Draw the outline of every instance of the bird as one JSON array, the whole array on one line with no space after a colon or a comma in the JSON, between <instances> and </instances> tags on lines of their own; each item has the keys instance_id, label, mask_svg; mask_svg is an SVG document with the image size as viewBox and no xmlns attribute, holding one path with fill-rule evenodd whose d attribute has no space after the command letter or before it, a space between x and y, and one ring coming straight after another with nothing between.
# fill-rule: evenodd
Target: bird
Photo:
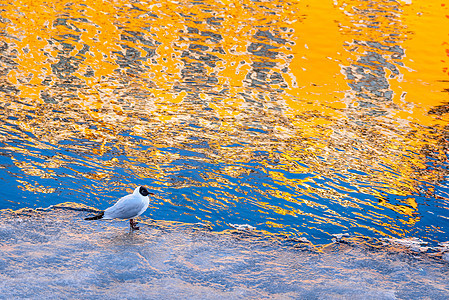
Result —
<instances>
[{"instance_id":1,"label":"bird","mask_svg":"<svg viewBox=\"0 0 449 300\"><path fill-rule=\"evenodd\" d=\"M146 187L140 186L135 189L133 193L125 196L121 198L112 206L108 208L96 215L91 217L87 217L83 220L115 219L129 219L130 225L130 230L138 230L140 229L134 219L139 216L146 211L149 205L149 195L154 195L154 193L149 192Z\"/></svg>"}]
</instances>

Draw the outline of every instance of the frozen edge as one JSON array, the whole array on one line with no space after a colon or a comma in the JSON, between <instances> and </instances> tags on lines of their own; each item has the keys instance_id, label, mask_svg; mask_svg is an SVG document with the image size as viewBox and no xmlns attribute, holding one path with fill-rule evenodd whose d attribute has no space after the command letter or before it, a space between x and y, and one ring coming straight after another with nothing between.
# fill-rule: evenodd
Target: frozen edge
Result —
<instances>
[{"instance_id":1,"label":"frozen edge","mask_svg":"<svg viewBox=\"0 0 449 300\"><path fill-rule=\"evenodd\" d=\"M377 249L383 248L388 251L409 251L415 255L419 254L425 256L437 259L442 259L449 263L449 241L438 243L438 246L432 247L425 242L418 238L405 238L401 239L393 238L382 238L378 239L359 236L352 236L348 233L334 234L332 239L332 243L321 245L315 245L304 237L288 237L283 234L271 234L265 231L261 231L249 224L228 224L230 228L216 234L225 234L238 235L242 237L249 236L263 240L268 240L279 243L288 244L295 248L300 248L320 252L335 244L343 243L357 247L373 247ZM5 213L20 216L25 216L40 212L48 212L54 210L64 210L82 212L97 213L102 210L85 205L73 202L65 202L44 208L39 208L33 209L29 208L25 208L14 211L9 209L0 210L0 217ZM168 229L168 227L177 227L178 231L180 227L196 230L212 230L212 226L201 222L195 223L186 223L171 221L154 220L150 218L139 218L142 225Z\"/></svg>"},{"instance_id":2,"label":"frozen edge","mask_svg":"<svg viewBox=\"0 0 449 300\"><path fill-rule=\"evenodd\" d=\"M156 298L235 299L353 298L358 299L400 299L421 298L442 299L449 294L449 263L424 253L410 251L402 245L393 244L373 246L355 238L341 236L338 241L320 247L310 246L301 239L289 239L264 235L255 231L245 231L231 230L223 232L214 232L197 225L161 221L141 220L141 231L132 233L128 232L127 222L111 221L83 221L86 209L53 208L40 210L0 211L0 296L7 298L48 298L69 297L123 299L133 298L152 299Z\"/></svg>"}]
</instances>

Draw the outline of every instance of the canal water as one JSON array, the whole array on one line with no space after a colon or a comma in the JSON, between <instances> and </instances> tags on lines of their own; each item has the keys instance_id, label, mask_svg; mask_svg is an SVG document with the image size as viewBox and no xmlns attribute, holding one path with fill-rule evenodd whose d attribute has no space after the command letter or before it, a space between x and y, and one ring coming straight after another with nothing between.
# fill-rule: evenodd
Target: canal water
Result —
<instances>
[{"instance_id":1,"label":"canal water","mask_svg":"<svg viewBox=\"0 0 449 300\"><path fill-rule=\"evenodd\" d=\"M9 297L49 297L56 295L109 298L153 298L169 292L172 298L417 298L444 298L449 295L448 272L449 250L449 5L441 1L263 1L93 1L0 1L0 238L2 293ZM130 234L125 221L87 222L82 219L96 210L103 210L142 184L155 194L141 220L141 231ZM46 288L36 295L31 292L42 283Z\"/></svg>"}]
</instances>

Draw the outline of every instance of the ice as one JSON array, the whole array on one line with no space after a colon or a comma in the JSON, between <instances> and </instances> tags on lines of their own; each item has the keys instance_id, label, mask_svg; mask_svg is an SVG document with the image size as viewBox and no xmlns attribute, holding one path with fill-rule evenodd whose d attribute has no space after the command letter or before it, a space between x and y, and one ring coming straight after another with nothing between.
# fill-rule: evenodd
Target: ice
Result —
<instances>
[{"instance_id":1,"label":"ice","mask_svg":"<svg viewBox=\"0 0 449 300\"><path fill-rule=\"evenodd\" d=\"M444 252L446 253L443 253L442 257L445 261L449 262L449 252Z\"/></svg>"},{"instance_id":2,"label":"ice","mask_svg":"<svg viewBox=\"0 0 449 300\"><path fill-rule=\"evenodd\" d=\"M414 237L412 238L405 238L401 239L389 238L383 238L382 240L388 242L386 243L391 243L404 246L413 251L420 252L424 252L428 251L430 247L425 247L429 244L427 243L418 238Z\"/></svg>"},{"instance_id":3,"label":"ice","mask_svg":"<svg viewBox=\"0 0 449 300\"><path fill-rule=\"evenodd\" d=\"M248 224L229 224L231 227L237 230L243 230L241 231L250 230L254 230L257 228Z\"/></svg>"},{"instance_id":4,"label":"ice","mask_svg":"<svg viewBox=\"0 0 449 300\"><path fill-rule=\"evenodd\" d=\"M409 251L393 244L376 248L360 243L333 243L323 247L310 248L287 239L262 237L252 231L215 232L192 224L171 223L162 221L140 220L141 231L129 232L128 223L123 221L84 221L87 211L52 209L44 211L1 212L0 220L0 298L58 299L62 298L103 299L329 299L446 299L449 294L449 263L439 256L433 257L427 254Z\"/></svg>"},{"instance_id":5,"label":"ice","mask_svg":"<svg viewBox=\"0 0 449 300\"><path fill-rule=\"evenodd\" d=\"M347 233L340 233L338 234L333 234L333 238L334 236L333 240L336 242L341 242L344 240L342 239L351 236Z\"/></svg>"}]
</instances>

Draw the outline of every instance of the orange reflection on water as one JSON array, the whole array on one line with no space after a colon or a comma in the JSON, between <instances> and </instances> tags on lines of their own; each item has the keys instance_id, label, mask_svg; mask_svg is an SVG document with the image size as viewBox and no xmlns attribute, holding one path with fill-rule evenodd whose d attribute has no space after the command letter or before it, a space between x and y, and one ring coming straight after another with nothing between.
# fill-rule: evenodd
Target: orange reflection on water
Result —
<instances>
[{"instance_id":1,"label":"orange reflection on water","mask_svg":"<svg viewBox=\"0 0 449 300\"><path fill-rule=\"evenodd\" d=\"M270 214L267 227L288 228L291 224L282 224L284 216L306 215L316 223L328 223L347 228L347 223L364 228L357 220L370 221L397 235L406 233L384 210L400 214L400 223L412 224L419 221L419 206L413 196L421 192L421 182L435 183L448 174L444 168L425 170L429 155L439 162L446 162L446 146L442 146L447 119L444 109L429 113L447 101L447 49L449 21L447 8L436 2L347 1L321 2L307 0L289 2L279 1L243 2L235 1L127 2L80 1L72 2L20 1L4 5L8 21L1 22L4 42L1 70L3 124L33 147L43 149L70 140L76 142L63 147L81 155L75 163L96 170L78 171L68 166L71 157L62 155L33 164L32 160L14 162L26 175L51 179L58 168L66 167L84 177L105 184L123 185L115 178L114 168L122 167L140 179L152 178L161 184L173 187L209 187L243 191L245 186L258 192L249 200L260 209L261 214ZM183 155L162 150L169 147L193 151L200 155L198 161L225 165L219 172L204 170L201 182L190 181L168 182L167 177L173 172L183 170L183 165L173 166ZM245 197L222 191L202 198L206 208L187 206L194 210L202 210L209 219L211 212L245 201ZM232 180L250 176L253 171L246 164L255 161L257 169L270 179L262 188L242 181L237 185ZM30 191L41 192L45 189L21 179L20 185ZM24 145L11 151L42 158ZM285 202L274 204L262 199L268 195ZM352 217L342 215L339 210L350 209L355 211ZM207 148L193 142L192 137L207 141ZM393 204L386 195L405 197ZM109 153L118 153L116 157L105 160L100 158ZM374 195L378 202L354 195ZM375 217L361 207L367 207L377 212ZM276 186L288 186L289 190L281 191ZM389 219L388 227L379 219ZM303 174L299 179L292 175Z\"/></svg>"}]
</instances>

